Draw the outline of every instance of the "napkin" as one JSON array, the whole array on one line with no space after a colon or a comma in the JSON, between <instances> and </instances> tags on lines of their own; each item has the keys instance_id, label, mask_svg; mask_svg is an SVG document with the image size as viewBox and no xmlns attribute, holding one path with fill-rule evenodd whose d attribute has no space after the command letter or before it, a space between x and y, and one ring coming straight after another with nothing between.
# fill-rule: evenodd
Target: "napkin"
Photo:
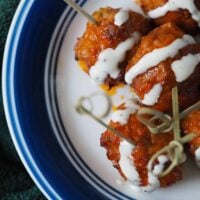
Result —
<instances>
[{"instance_id":1,"label":"napkin","mask_svg":"<svg viewBox=\"0 0 200 200\"><path fill-rule=\"evenodd\" d=\"M40 200L45 199L41 193L32 181L27 173L24 168L17 154L10 137L8 128L7 126L3 109L2 96L2 91L0 86L0 200ZM19 0L0 0L0 67L2 64L3 52L6 38L11 21L14 13L19 2ZM0 71L0 82L1 80L1 69Z\"/></svg>"}]
</instances>

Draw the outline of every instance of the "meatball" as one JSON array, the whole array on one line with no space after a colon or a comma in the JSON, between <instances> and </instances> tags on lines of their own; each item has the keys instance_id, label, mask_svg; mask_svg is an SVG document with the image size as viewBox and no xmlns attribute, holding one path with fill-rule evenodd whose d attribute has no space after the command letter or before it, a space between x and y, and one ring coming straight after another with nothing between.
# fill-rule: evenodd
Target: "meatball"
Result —
<instances>
[{"instance_id":1,"label":"meatball","mask_svg":"<svg viewBox=\"0 0 200 200\"><path fill-rule=\"evenodd\" d=\"M136 71L136 66L145 56L149 54L154 60L159 60L157 57L153 58L157 54L154 54L156 49L159 55L162 54L164 55L164 59L160 59L161 62L154 66L150 66L144 73L141 73L134 77L129 83L144 104L151 107L167 113L171 113L172 107L172 88L178 85L179 95L179 103L181 111L187 108L196 102L200 97L200 82L198 81L200 78L200 54L200 44L195 44L193 38L189 35L184 35L184 33L172 23L167 23L149 33L147 36L143 37L141 42L136 53L127 65L127 69L125 79L129 79L128 76L131 75L131 70ZM177 46L169 49L163 53L161 53L161 49L169 46L178 42L179 42L186 36L190 39L181 46L178 50ZM155 86L160 86L160 92L158 96L154 94L150 94L151 98L156 98L154 102L146 102L145 99ZM193 68L189 75L183 79L179 80L180 72L184 70L187 71L187 68ZM180 61L178 66L175 70L172 66L177 65L175 61ZM193 57L191 58L192 55L197 62L190 65L190 61L193 62ZM183 60L188 59L190 60L189 64ZM174 56L170 51L176 50ZM148 59L144 61L148 63ZM175 71L179 69L179 72Z\"/></svg>"},{"instance_id":2,"label":"meatball","mask_svg":"<svg viewBox=\"0 0 200 200\"><path fill-rule=\"evenodd\" d=\"M141 15L137 13L130 11L128 12L129 16L128 20L119 26L114 24L116 14L121 10L117 9L114 9L110 7L106 7L94 12L93 16L99 24L97 25L88 22L86 30L84 34L78 40L75 46L75 57L84 70L85 72L89 74L90 70L96 63L101 52L102 52L106 49L114 49L118 47L118 45L125 41L133 36L133 33L137 32L142 35L146 34L149 30L151 26L149 20ZM104 83L111 87L119 83L123 83L124 79L125 67L129 58L132 57L136 50L137 46L136 44L127 52L125 52L126 58L121 61L117 67L119 68L120 72L117 77L118 78L113 78L109 75L105 78ZM111 66L106 66L107 69Z\"/></svg>"},{"instance_id":3,"label":"meatball","mask_svg":"<svg viewBox=\"0 0 200 200\"><path fill-rule=\"evenodd\" d=\"M192 140L189 145L190 146L190 150L193 155L195 155L195 159L196 159L198 165L200 166L200 110L197 110L188 115L185 119L182 120L181 124L183 132L186 135L192 133L196 134L197 137Z\"/></svg>"},{"instance_id":4,"label":"meatball","mask_svg":"<svg viewBox=\"0 0 200 200\"><path fill-rule=\"evenodd\" d=\"M150 159L154 154L165 146L171 141L173 140L173 135L170 133L164 133L155 135L151 135L151 134L145 125L142 124L138 119L136 114L131 114L129 117L128 124L122 125L118 122L111 121L109 125L119 131L125 136L135 143L135 147L132 151L132 153L129 157L131 156L136 170L138 174L139 178L139 184L138 186L142 188L142 190L148 191L147 187L149 184L147 164ZM126 176L120 166L120 157L121 157L119 148L122 141L120 138L110 131L106 130L101 137L101 146L107 149L107 157L112 161L113 165L119 172L124 179L127 180L129 179ZM161 187L166 187L182 179L182 169L180 165L172 170L169 174L163 177L158 179L159 183Z\"/></svg>"},{"instance_id":5,"label":"meatball","mask_svg":"<svg viewBox=\"0 0 200 200\"><path fill-rule=\"evenodd\" d=\"M174 23L181 28L181 29L190 34L195 34L199 32L199 27L200 19L198 15L198 14L200 7L200 0L194 0L188 1L188 3L181 2L180 0L168 0L170 1L162 0L138 0L137 2L139 3L144 11L149 17L154 19L155 24L159 26L168 22L172 22Z\"/></svg>"}]
</instances>

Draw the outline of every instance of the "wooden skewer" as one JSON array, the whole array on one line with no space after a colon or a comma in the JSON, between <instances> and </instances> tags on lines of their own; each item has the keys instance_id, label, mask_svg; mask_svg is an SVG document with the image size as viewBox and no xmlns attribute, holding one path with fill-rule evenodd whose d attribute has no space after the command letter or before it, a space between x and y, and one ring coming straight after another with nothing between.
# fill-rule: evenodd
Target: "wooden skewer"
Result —
<instances>
[{"instance_id":1,"label":"wooden skewer","mask_svg":"<svg viewBox=\"0 0 200 200\"><path fill-rule=\"evenodd\" d=\"M102 116L99 117L94 114L93 114L92 110L93 106L90 98L98 94L99 93L95 93L87 97L81 97L78 102L76 106L76 111L80 114L86 114L92 118L97 122L116 135L121 138L122 138L133 145L135 145L135 143L127 137L125 136L120 132L114 128L106 124L102 119L102 118L107 116L109 114L111 106L110 98L107 96L103 94L103 95L106 99L108 102L108 107L105 112L103 112ZM88 100L88 103L90 103L91 108L90 110L86 108L85 107L83 104L85 100Z\"/></svg>"},{"instance_id":2,"label":"wooden skewer","mask_svg":"<svg viewBox=\"0 0 200 200\"><path fill-rule=\"evenodd\" d=\"M94 24L98 25L98 23L92 16L79 6L72 0L64 0L64 2L65 2L71 7L79 13L85 17L91 22Z\"/></svg>"}]
</instances>

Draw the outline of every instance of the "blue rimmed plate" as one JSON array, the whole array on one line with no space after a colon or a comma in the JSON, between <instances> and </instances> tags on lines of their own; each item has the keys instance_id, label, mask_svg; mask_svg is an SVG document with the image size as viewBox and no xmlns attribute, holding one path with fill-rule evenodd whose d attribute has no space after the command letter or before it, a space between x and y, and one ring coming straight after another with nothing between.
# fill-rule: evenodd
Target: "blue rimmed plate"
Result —
<instances>
[{"instance_id":1,"label":"blue rimmed plate","mask_svg":"<svg viewBox=\"0 0 200 200\"><path fill-rule=\"evenodd\" d=\"M86 22L84 18L78 15L61 1L55 0L25 0L20 2L11 26L5 50L3 72L3 96L6 115L10 131L17 150L26 168L33 179L45 195L50 199L149 199L179 199L181 200L188 199L192 196L198 200L198 187L200 183L200 175L198 175L198 170L194 165L185 167L185 181L181 182L174 186L167 189L163 189L150 194L143 194L132 190L131 185L121 184L123 181L107 159L105 150L100 147L99 142L100 135L104 129L93 121L91 119L80 116L75 112L75 104L80 96L99 90L78 67L74 59L74 55L73 48L76 40L84 30ZM119 7L123 4L132 4L131 0L118 1L114 0L103 0L99 1L91 0L78 0L77 3L82 6L91 13L101 7L106 6ZM186 194L184 191L186 186L188 190Z\"/></svg>"}]
</instances>

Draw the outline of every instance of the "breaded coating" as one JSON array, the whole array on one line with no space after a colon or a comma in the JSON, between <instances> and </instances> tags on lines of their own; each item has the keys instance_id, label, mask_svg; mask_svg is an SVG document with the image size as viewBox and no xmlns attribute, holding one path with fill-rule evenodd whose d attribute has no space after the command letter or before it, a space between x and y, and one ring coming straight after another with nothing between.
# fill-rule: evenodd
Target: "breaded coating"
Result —
<instances>
[{"instance_id":1,"label":"breaded coating","mask_svg":"<svg viewBox=\"0 0 200 200\"><path fill-rule=\"evenodd\" d=\"M141 123L137 118L136 114L131 114L129 120L127 124L123 126L118 123L115 123L111 121L109 125L119 131L125 136L132 140L136 146L132 153L132 155L137 172L138 171L140 179L140 186L148 186L148 173L147 166L148 162L153 155L158 151L169 143L173 139L173 135L170 133L151 135L149 131L146 126ZM106 130L101 137L101 146L107 150L107 156L112 162L114 166L126 180L126 177L121 170L119 164L120 156L119 147L121 139L110 131ZM182 171L181 166L177 166L171 173L166 176L159 179L161 187L166 187L182 179Z\"/></svg>"},{"instance_id":2,"label":"breaded coating","mask_svg":"<svg viewBox=\"0 0 200 200\"><path fill-rule=\"evenodd\" d=\"M84 67L85 71L88 73L91 67L95 64L100 53L107 48L111 48L115 49L120 43L131 37L134 32L138 32L142 35L146 34L149 30L151 25L148 19L137 13L130 11L129 14L129 18L127 22L120 26L116 26L114 23L114 19L117 12L118 13L119 9L114 9L110 7L105 7L107 8L102 8L94 13L93 16L97 21L98 25L93 24L88 22L86 30L82 37L78 39L77 43L75 47L75 56L76 60L80 62ZM109 76L104 83L112 87L112 86L121 82L124 82L125 67L127 63L127 60L133 56L135 52L137 47L136 46L126 54L127 56L124 62L120 64L119 68L121 69L121 73L117 79L113 79Z\"/></svg>"},{"instance_id":3,"label":"breaded coating","mask_svg":"<svg viewBox=\"0 0 200 200\"><path fill-rule=\"evenodd\" d=\"M192 18L191 14L188 9L179 9L175 11L170 11L165 14L165 15L160 17L156 19L154 19L155 24L158 26L170 22L176 23L175 24L184 31L190 34L196 34L200 31L197 21ZM137 0L137 1L142 8L145 13L147 14L148 12L164 5L167 3L167 0ZM200 0L196 0L194 1L197 8L198 9L200 10Z\"/></svg>"},{"instance_id":4,"label":"breaded coating","mask_svg":"<svg viewBox=\"0 0 200 200\"><path fill-rule=\"evenodd\" d=\"M167 1L168 0L136 0L136 1L141 7L145 12L146 13L154 9L164 5Z\"/></svg>"},{"instance_id":5,"label":"breaded coating","mask_svg":"<svg viewBox=\"0 0 200 200\"><path fill-rule=\"evenodd\" d=\"M192 154L194 154L196 149L200 147L200 110L196 110L198 111L195 111L190 114L183 120L182 121L181 126L182 124L182 129L185 135L188 134L193 133L197 135L197 137L193 139L190 143L190 150Z\"/></svg>"},{"instance_id":6,"label":"breaded coating","mask_svg":"<svg viewBox=\"0 0 200 200\"><path fill-rule=\"evenodd\" d=\"M174 72L172 71L171 64L175 61L180 59L184 56L189 54L193 54L200 53L200 44L192 44L185 47L179 51L177 55L172 58L171 57L151 68L146 72L137 76L133 81L131 85L135 92L140 98L140 99L144 99L144 95L150 91L155 84L160 83L163 89L158 102L151 107L163 112L171 113L172 107L172 88L178 85L179 95L179 100L180 110L184 110L196 102L200 97L200 81L200 63L196 68L193 74L189 78L182 82L177 82ZM141 42L136 53L130 61L127 67L127 72L146 54L153 51L155 49L161 48L169 45L177 39L182 37L184 33L174 25L170 23L168 23L154 30L144 37Z\"/></svg>"}]
</instances>

